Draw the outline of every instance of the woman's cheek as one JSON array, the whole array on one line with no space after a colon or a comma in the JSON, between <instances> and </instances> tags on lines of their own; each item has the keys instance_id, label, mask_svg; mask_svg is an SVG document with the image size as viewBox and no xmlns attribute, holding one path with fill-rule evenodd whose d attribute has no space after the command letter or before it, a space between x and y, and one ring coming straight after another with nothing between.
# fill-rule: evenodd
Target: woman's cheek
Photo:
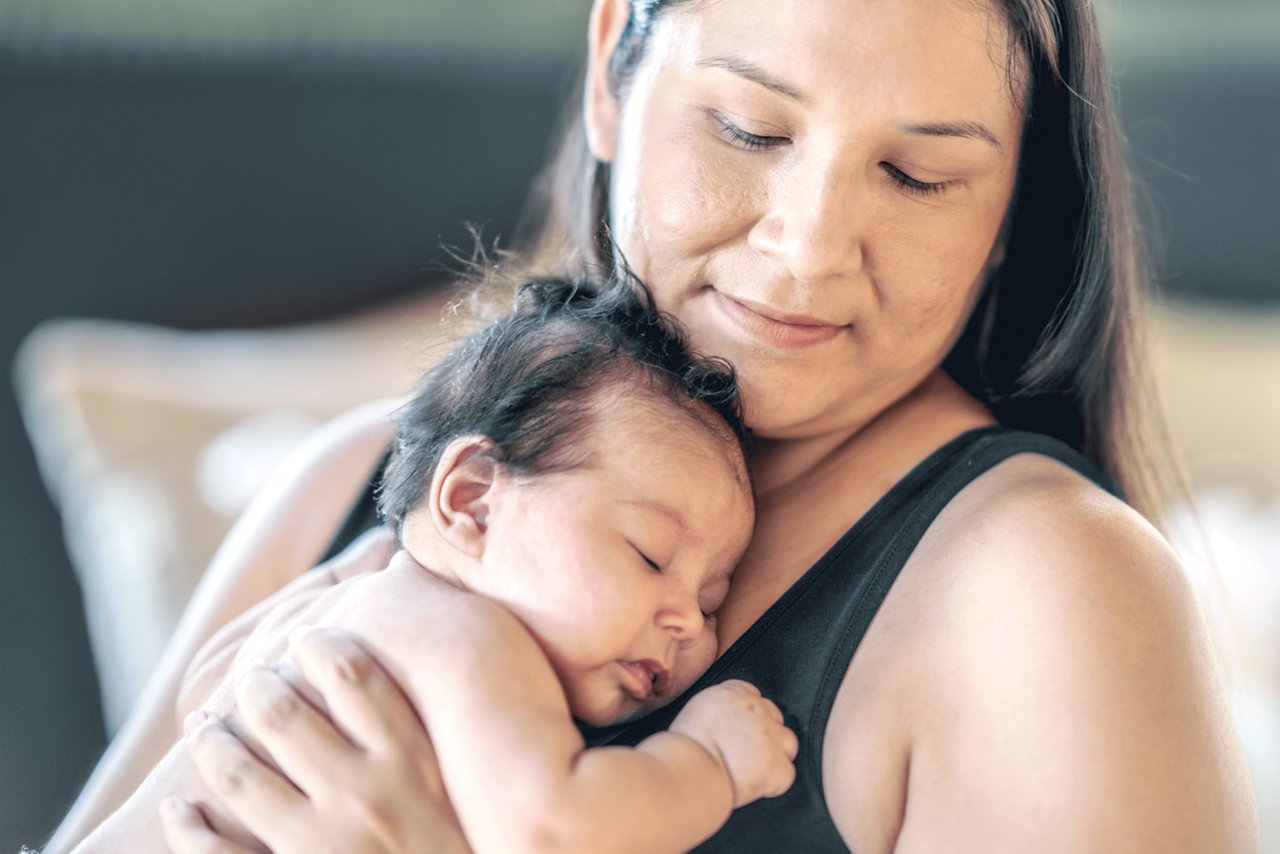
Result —
<instances>
[{"instance_id":1,"label":"woman's cheek","mask_svg":"<svg viewBox=\"0 0 1280 854\"><path fill-rule=\"evenodd\" d=\"M679 257L689 261L745 232L743 227L745 202L757 196L759 191L750 170L737 163L733 152L709 151L709 145L683 141L672 149L684 154L658 160L660 172L648 186L651 191L651 220L647 235L650 241L667 242Z\"/></svg>"},{"instance_id":2,"label":"woman's cheek","mask_svg":"<svg viewBox=\"0 0 1280 854\"><path fill-rule=\"evenodd\" d=\"M893 247L891 257L876 259L892 270L893 286L885 288L882 295L892 306L892 312L912 321L915 326L937 328L939 324L965 313L981 283L991 238L986 233L974 233L972 209L959 208L949 211L925 209L918 212L911 223L897 223L893 231L902 231L911 237L890 236L879 245Z\"/></svg>"}]
</instances>

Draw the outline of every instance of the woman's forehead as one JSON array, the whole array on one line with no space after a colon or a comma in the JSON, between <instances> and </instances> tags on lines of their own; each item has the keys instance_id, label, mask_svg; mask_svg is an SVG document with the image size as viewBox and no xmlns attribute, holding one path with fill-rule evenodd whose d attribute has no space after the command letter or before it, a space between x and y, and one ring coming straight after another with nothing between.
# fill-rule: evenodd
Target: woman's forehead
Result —
<instances>
[{"instance_id":1,"label":"woman's forehead","mask_svg":"<svg viewBox=\"0 0 1280 854\"><path fill-rule=\"evenodd\" d=\"M751 66L767 73L775 92L807 106L865 104L930 113L986 111L992 121L1016 111L1009 74L1021 64L1010 53L1013 46L1001 7L978 0L715 0L674 6L655 27L653 51L664 65L676 64L691 71Z\"/></svg>"}]
</instances>

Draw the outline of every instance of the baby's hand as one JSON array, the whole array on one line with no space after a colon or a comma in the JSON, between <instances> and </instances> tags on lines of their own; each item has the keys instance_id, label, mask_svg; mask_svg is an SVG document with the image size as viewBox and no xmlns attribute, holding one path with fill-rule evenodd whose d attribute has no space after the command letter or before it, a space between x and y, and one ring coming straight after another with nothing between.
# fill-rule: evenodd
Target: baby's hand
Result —
<instances>
[{"instance_id":1,"label":"baby's hand","mask_svg":"<svg viewBox=\"0 0 1280 854\"><path fill-rule=\"evenodd\" d=\"M790 788L795 776L793 761L798 749L797 736L783 724L783 715L774 703L763 697L755 686L740 680L730 680L702 690L689 701L672 723L670 730L695 740L721 761L734 789L734 809L761 798L781 795Z\"/></svg>"}]
</instances>

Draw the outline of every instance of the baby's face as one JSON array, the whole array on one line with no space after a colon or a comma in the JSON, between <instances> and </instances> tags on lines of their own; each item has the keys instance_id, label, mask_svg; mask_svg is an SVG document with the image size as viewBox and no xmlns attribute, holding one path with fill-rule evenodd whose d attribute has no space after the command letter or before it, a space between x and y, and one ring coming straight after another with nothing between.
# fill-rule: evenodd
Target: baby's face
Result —
<instances>
[{"instance_id":1,"label":"baby's face","mask_svg":"<svg viewBox=\"0 0 1280 854\"><path fill-rule=\"evenodd\" d=\"M730 576L750 541L755 512L741 454L734 445L668 404L617 397L606 402L589 438L592 459L581 468L508 482L489 512L483 557L487 594L506 605L533 632L564 686L575 717L593 725L609 724L665 703L691 685L711 665L717 650L714 615L728 591Z\"/></svg>"}]
</instances>

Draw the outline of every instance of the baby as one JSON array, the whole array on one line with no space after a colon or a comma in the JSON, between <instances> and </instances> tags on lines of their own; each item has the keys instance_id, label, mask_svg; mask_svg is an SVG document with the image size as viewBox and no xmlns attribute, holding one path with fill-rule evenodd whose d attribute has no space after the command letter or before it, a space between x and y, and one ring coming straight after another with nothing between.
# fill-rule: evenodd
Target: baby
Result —
<instances>
[{"instance_id":1,"label":"baby","mask_svg":"<svg viewBox=\"0 0 1280 854\"><path fill-rule=\"evenodd\" d=\"M586 748L574 719L594 726L614 723L657 707L689 687L713 662L717 647L713 616L752 534L754 511L742 448L734 379L724 365L691 356L636 282L596 287L558 280L536 280L521 288L514 312L463 342L436 368L400 414L398 442L382 483L379 506L405 551L384 570L286 601L263 624L334 625L354 632L392 670L432 735L448 797L470 843L478 851L527 851L547 847L597 851L669 851L689 849L714 833L737 806L787 790L797 743L776 707L745 682L724 682L699 692L664 731L631 748ZM178 744L144 782L142 789L87 840L83 850L164 850L153 805L170 793L198 802L217 828L250 843L252 838L223 819ZM225 677L204 706L217 714L234 714ZM250 635L236 659L241 662L280 656Z\"/></svg>"}]
</instances>

